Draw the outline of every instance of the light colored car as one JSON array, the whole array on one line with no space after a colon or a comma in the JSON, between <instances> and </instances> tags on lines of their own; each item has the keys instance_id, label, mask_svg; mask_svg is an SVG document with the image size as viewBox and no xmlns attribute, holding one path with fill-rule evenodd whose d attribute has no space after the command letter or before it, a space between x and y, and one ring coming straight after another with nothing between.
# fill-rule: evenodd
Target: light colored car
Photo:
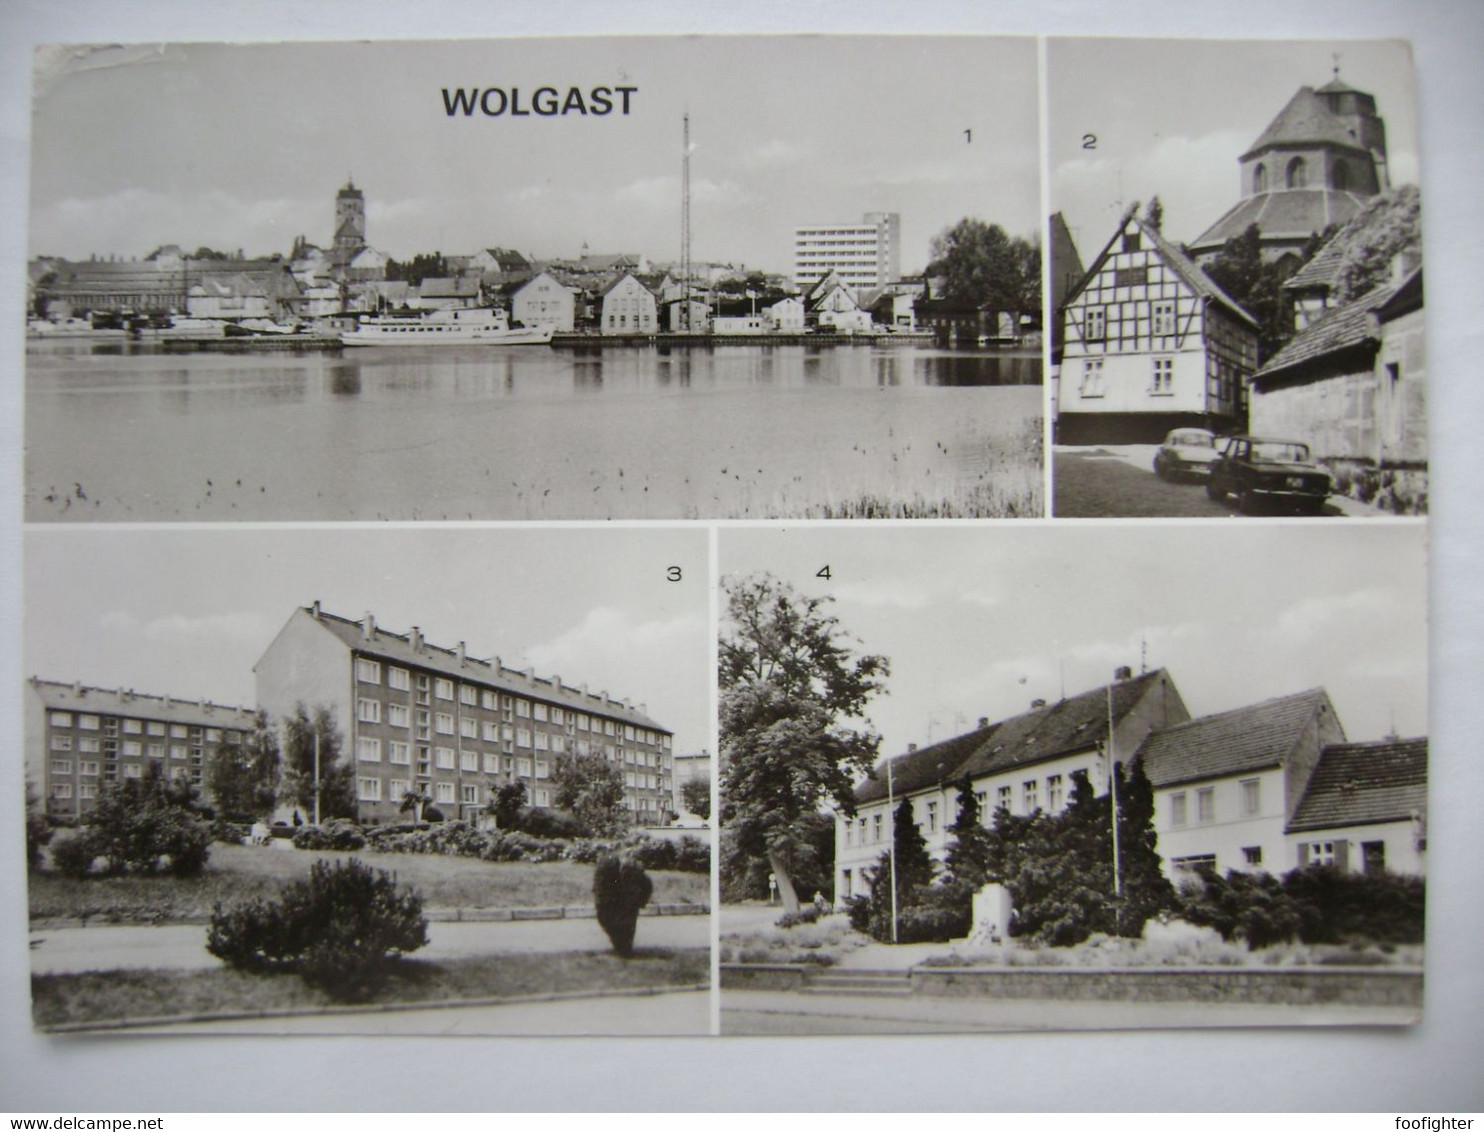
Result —
<instances>
[{"instance_id":1,"label":"light colored car","mask_svg":"<svg viewBox=\"0 0 1484 1132\"><path fill-rule=\"evenodd\" d=\"M1211 466L1217 457L1214 434L1207 429L1188 427L1173 430L1167 434L1153 461L1154 472L1162 479L1175 480L1186 478L1206 478L1210 473Z\"/></svg>"}]
</instances>

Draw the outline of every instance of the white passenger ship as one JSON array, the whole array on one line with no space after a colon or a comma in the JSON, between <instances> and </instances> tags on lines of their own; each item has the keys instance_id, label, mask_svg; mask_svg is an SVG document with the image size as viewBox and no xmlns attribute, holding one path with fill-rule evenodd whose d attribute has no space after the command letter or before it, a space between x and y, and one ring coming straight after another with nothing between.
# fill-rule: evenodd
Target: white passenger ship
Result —
<instances>
[{"instance_id":1,"label":"white passenger ship","mask_svg":"<svg viewBox=\"0 0 1484 1132\"><path fill-rule=\"evenodd\" d=\"M418 346L472 344L477 343L497 345L534 345L549 344L554 333L551 327L511 328L505 311L477 308L442 310L416 316L367 317L361 320L355 330L343 332L340 337L343 344L349 346Z\"/></svg>"}]
</instances>

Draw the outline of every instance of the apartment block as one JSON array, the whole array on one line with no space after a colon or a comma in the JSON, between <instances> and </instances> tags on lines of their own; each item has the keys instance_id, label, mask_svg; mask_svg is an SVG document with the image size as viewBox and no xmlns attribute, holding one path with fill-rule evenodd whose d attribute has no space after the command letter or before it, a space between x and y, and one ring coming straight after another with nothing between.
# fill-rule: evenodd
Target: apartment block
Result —
<instances>
[{"instance_id":1,"label":"apartment block","mask_svg":"<svg viewBox=\"0 0 1484 1132\"><path fill-rule=\"evenodd\" d=\"M447 818L476 819L502 784L522 782L532 806L553 806L555 763L565 753L599 753L622 770L625 805L637 824L659 824L673 808L672 733L648 717L645 706L568 684L559 676L537 676L534 671L508 668L498 656L484 660L469 654L464 641L451 648L428 643L417 626L398 634L379 627L370 612L358 621L328 613L317 603L296 610L255 666L258 703L275 721L293 713L297 704L328 707L345 741L344 753L355 765L359 821L377 823L400 820L400 802L410 790L424 790Z\"/></svg>"},{"instance_id":2,"label":"apartment block","mask_svg":"<svg viewBox=\"0 0 1484 1132\"><path fill-rule=\"evenodd\" d=\"M201 789L206 765L220 746L238 743L253 729L256 715L253 709L117 689L106 689L31 678L26 687L26 760L28 780L43 794L49 815L62 820L78 820L91 809L106 783L145 776L147 766L156 765L169 780L186 780Z\"/></svg>"},{"instance_id":3,"label":"apartment block","mask_svg":"<svg viewBox=\"0 0 1484 1132\"><path fill-rule=\"evenodd\" d=\"M807 291L823 277L834 271L846 285L858 294L865 289L879 287L900 278L900 217L899 213L873 212L865 214L859 223L843 225L811 225L795 228L792 279L799 291Z\"/></svg>"}]
</instances>

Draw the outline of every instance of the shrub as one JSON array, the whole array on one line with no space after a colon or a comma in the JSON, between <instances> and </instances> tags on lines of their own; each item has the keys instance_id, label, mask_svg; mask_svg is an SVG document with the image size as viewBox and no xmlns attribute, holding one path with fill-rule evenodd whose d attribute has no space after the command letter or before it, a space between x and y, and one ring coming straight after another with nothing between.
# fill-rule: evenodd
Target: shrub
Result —
<instances>
[{"instance_id":1,"label":"shrub","mask_svg":"<svg viewBox=\"0 0 1484 1132\"><path fill-rule=\"evenodd\" d=\"M176 877L198 876L204 869L209 857L211 836L206 826L180 814L176 814L165 821L157 831L154 848L161 855L170 859L169 872Z\"/></svg>"},{"instance_id":2,"label":"shrub","mask_svg":"<svg viewBox=\"0 0 1484 1132\"><path fill-rule=\"evenodd\" d=\"M519 810L512 829L535 837L553 839L575 839L583 836L585 832L580 822L570 814L563 811L536 807L524 807Z\"/></svg>"},{"instance_id":3,"label":"shrub","mask_svg":"<svg viewBox=\"0 0 1484 1132\"><path fill-rule=\"evenodd\" d=\"M643 867L633 860L611 855L601 859L595 868L593 890L598 922L608 936L615 952L624 958L631 955L640 910L649 900L654 886Z\"/></svg>"},{"instance_id":4,"label":"shrub","mask_svg":"<svg viewBox=\"0 0 1484 1132\"><path fill-rule=\"evenodd\" d=\"M208 830L211 840L227 844L240 845L246 841L246 835L242 826L219 817L210 822Z\"/></svg>"},{"instance_id":5,"label":"shrub","mask_svg":"<svg viewBox=\"0 0 1484 1132\"><path fill-rule=\"evenodd\" d=\"M1289 872L1283 879L1283 889L1295 902L1301 917L1300 936L1305 943L1341 942L1365 939L1390 943L1415 943L1423 941L1425 926L1425 881L1421 878L1387 873L1371 874L1348 873L1327 866L1310 866Z\"/></svg>"},{"instance_id":6,"label":"shrub","mask_svg":"<svg viewBox=\"0 0 1484 1132\"><path fill-rule=\"evenodd\" d=\"M869 928L871 905L870 897L863 895L857 895L849 898L846 902L845 907L850 924L853 929L860 932L867 932Z\"/></svg>"},{"instance_id":7,"label":"shrub","mask_svg":"<svg viewBox=\"0 0 1484 1132\"><path fill-rule=\"evenodd\" d=\"M370 868L353 858L344 862L316 861L308 879L288 884L277 900L258 899L229 911L217 904L208 931L207 950L233 967L251 971L292 970L339 1001L363 1001L373 996L384 981L395 958L427 944L427 921L422 909L422 898L415 891L399 889L394 874Z\"/></svg>"},{"instance_id":8,"label":"shrub","mask_svg":"<svg viewBox=\"0 0 1484 1132\"><path fill-rule=\"evenodd\" d=\"M628 847L628 855L637 863L648 870L672 870L676 868L677 852L676 845L668 840L644 837L633 840Z\"/></svg>"},{"instance_id":9,"label":"shrub","mask_svg":"<svg viewBox=\"0 0 1484 1132\"><path fill-rule=\"evenodd\" d=\"M1184 903L1182 917L1191 923L1214 927L1225 940L1242 939L1253 950L1292 940L1298 933L1303 919L1299 903L1288 894L1277 879L1265 873L1252 874L1231 869L1224 879L1213 871L1202 874L1200 886L1184 889L1181 898Z\"/></svg>"},{"instance_id":10,"label":"shrub","mask_svg":"<svg viewBox=\"0 0 1484 1132\"><path fill-rule=\"evenodd\" d=\"M293 832L292 840L295 848L310 850L357 851L366 848L367 839L360 827L347 819L335 818L321 826L303 825Z\"/></svg>"},{"instance_id":11,"label":"shrub","mask_svg":"<svg viewBox=\"0 0 1484 1132\"><path fill-rule=\"evenodd\" d=\"M54 833L44 810L28 785L26 796L26 844L27 868L33 870L40 867L44 848L52 839Z\"/></svg>"},{"instance_id":12,"label":"shrub","mask_svg":"<svg viewBox=\"0 0 1484 1132\"><path fill-rule=\"evenodd\" d=\"M87 830L71 831L56 839L51 848L51 859L53 867L65 876L80 880L88 875L96 855L95 841Z\"/></svg>"},{"instance_id":13,"label":"shrub","mask_svg":"<svg viewBox=\"0 0 1484 1132\"><path fill-rule=\"evenodd\" d=\"M701 838L685 835L676 844L676 858L674 867L677 871L694 873L709 874L711 867L711 846Z\"/></svg>"},{"instance_id":14,"label":"shrub","mask_svg":"<svg viewBox=\"0 0 1484 1132\"><path fill-rule=\"evenodd\" d=\"M801 925L817 922L823 914L823 909L817 905L811 904L802 907L797 911L783 913L775 923L777 927L786 929Z\"/></svg>"}]
</instances>

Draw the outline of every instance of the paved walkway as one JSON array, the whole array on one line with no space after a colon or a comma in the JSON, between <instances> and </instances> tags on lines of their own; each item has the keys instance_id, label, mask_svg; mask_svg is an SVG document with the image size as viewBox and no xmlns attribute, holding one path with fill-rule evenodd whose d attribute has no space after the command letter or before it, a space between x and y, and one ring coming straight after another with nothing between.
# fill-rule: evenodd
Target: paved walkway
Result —
<instances>
[{"instance_id":1,"label":"paved walkway","mask_svg":"<svg viewBox=\"0 0 1484 1132\"><path fill-rule=\"evenodd\" d=\"M728 991L721 993L721 1029L727 1035L943 1033L1009 1031L1066 1031L1196 1027L1347 1026L1404 1025L1418 1020L1412 1007L1328 1007L1243 1004L1123 1003L1088 1001L1008 1000L914 995L897 997L809 994L781 991Z\"/></svg>"},{"instance_id":2,"label":"paved walkway","mask_svg":"<svg viewBox=\"0 0 1484 1132\"><path fill-rule=\"evenodd\" d=\"M630 996L596 997L543 1002L345 1014L171 1024L130 1030L141 1035L170 1034L245 1034L474 1036L493 1035L555 1036L700 1035L710 1033L710 993L703 990Z\"/></svg>"},{"instance_id":3,"label":"paved walkway","mask_svg":"<svg viewBox=\"0 0 1484 1132\"><path fill-rule=\"evenodd\" d=\"M215 968L221 963L204 949L208 929L202 925L169 925L161 926L108 926L43 930L31 933L31 973L44 974L135 968L187 970ZM438 960L517 952L543 953L608 949L609 941L594 919L508 922L438 923L429 924L429 945L415 953L419 959ZM636 935L637 947L703 948L711 946L709 916L642 917Z\"/></svg>"}]
</instances>

